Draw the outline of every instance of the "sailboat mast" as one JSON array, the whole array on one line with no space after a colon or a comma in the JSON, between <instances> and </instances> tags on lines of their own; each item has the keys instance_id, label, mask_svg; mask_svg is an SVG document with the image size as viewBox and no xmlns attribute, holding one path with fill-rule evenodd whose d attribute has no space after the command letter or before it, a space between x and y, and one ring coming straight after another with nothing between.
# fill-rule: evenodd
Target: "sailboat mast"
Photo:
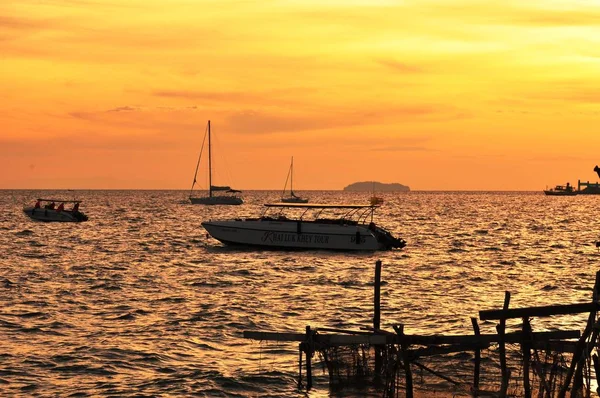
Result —
<instances>
[{"instance_id":1,"label":"sailboat mast","mask_svg":"<svg viewBox=\"0 0 600 398\"><path fill-rule=\"evenodd\" d=\"M211 150L211 136L210 119L208 122L208 142L209 162L209 197L212 197L212 162L211 155L212 157Z\"/></svg>"},{"instance_id":2,"label":"sailboat mast","mask_svg":"<svg viewBox=\"0 0 600 398\"><path fill-rule=\"evenodd\" d=\"M291 159L290 174L290 189L292 196L293 194L293 155Z\"/></svg>"},{"instance_id":3,"label":"sailboat mast","mask_svg":"<svg viewBox=\"0 0 600 398\"><path fill-rule=\"evenodd\" d=\"M205 132L197 163L195 171L194 176L193 182L190 191L190 199L192 196L193 190L195 185L197 181L197 175L200 163L202 156L203 151L205 142L206 140L206 134Z\"/></svg>"}]
</instances>

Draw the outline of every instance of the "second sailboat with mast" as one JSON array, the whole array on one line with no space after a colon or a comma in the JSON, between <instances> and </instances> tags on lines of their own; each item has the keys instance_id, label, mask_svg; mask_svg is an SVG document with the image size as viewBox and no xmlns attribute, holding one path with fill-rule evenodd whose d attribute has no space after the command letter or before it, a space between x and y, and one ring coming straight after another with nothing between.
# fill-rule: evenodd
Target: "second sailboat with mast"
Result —
<instances>
[{"instance_id":1,"label":"second sailboat with mast","mask_svg":"<svg viewBox=\"0 0 600 398\"><path fill-rule=\"evenodd\" d=\"M295 194L293 190L293 156L292 158L290 167L282 195L281 202L286 203L308 203L309 199L300 197ZM286 197L285 195L286 191L288 179L290 182L290 195Z\"/></svg>"},{"instance_id":2,"label":"second sailboat with mast","mask_svg":"<svg viewBox=\"0 0 600 398\"><path fill-rule=\"evenodd\" d=\"M192 186L189 198L192 204L215 205L239 205L243 204L243 199L235 194L242 192L234 189L233 189L228 186L217 186L212 184L212 156L211 133L211 123L209 119L206 132L202 145L196 168ZM205 141L208 136L208 175L209 183L208 196L193 196L194 187L197 181L197 175L201 159ZM223 192L227 194L217 194L214 192Z\"/></svg>"}]
</instances>

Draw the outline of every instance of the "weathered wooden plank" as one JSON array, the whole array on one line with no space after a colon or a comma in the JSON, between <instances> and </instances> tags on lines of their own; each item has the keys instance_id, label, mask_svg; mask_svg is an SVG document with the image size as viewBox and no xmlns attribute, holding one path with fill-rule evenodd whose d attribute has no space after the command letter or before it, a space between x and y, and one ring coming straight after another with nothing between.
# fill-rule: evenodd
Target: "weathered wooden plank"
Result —
<instances>
[{"instance_id":1,"label":"weathered wooden plank","mask_svg":"<svg viewBox=\"0 0 600 398\"><path fill-rule=\"evenodd\" d=\"M599 304L594 302L590 302L586 303L582 303L559 305L540 306L536 307L516 308L506 310L485 310L479 311L479 316L481 320L491 320L510 319L528 317L541 317L557 315L561 315L583 313L588 313L597 310Z\"/></svg>"},{"instance_id":2,"label":"weathered wooden plank","mask_svg":"<svg viewBox=\"0 0 600 398\"><path fill-rule=\"evenodd\" d=\"M340 333L344 334L365 335L371 335L374 333L367 331L360 331L344 329L330 328L322 327L316 328L316 332L321 332Z\"/></svg>"},{"instance_id":3,"label":"weathered wooden plank","mask_svg":"<svg viewBox=\"0 0 600 398\"><path fill-rule=\"evenodd\" d=\"M315 342L321 343L333 346L348 345L360 344L381 345L385 345L387 342L387 337L384 335L379 335L375 334L370 336L362 335L317 335L313 338Z\"/></svg>"},{"instance_id":4,"label":"weathered wooden plank","mask_svg":"<svg viewBox=\"0 0 600 398\"><path fill-rule=\"evenodd\" d=\"M373 332L377 334L383 334L391 336L397 336L397 334L392 332L381 329L379 329L377 330L371 327L367 326L360 327L361 331L362 330Z\"/></svg>"},{"instance_id":5,"label":"weathered wooden plank","mask_svg":"<svg viewBox=\"0 0 600 398\"><path fill-rule=\"evenodd\" d=\"M485 344L494 342L498 342L499 338L498 334L482 334L478 336L470 335L432 335L428 336L420 335L406 335L403 337L409 344L416 345L435 345L458 344ZM533 333L533 341L539 341L557 340L579 338L582 333L578 330L572 330L570 331L562 331L540 332ZM522 332L505 333L505 343L518 343L522 340L523 336Z\"/></svg>"},{"instance_id":6,"label":"weathered wooden plank","mask_svg":"<svg viewBox=\"0 0 600 398\"><path fill-rule=\"evenodd\" d=\"M468 335L429 335L431 336L417 335L391 336L386 334L370 333L365 334L315 334L314 342L335 345L367 344L378 345L396 343L402 343L401 339L405 340L410 345L443 345L462 344L475 346L480 345L482 346L494 342L498 341L498 334L483 334L478 336ZM249 331L243 331L243 337L247 339L266 341L291 341L302 342L306 340L306 333L300 333ZM580 338L581 334L580 330L573 330L571 331L561 331L541 332L533 333L533 340L539 343L544 341ZM522 332L505 333L505 342L510 343L519 343L522 339ZM356 333L349 330L348 333Z\"/></svg>"}]
</instances>

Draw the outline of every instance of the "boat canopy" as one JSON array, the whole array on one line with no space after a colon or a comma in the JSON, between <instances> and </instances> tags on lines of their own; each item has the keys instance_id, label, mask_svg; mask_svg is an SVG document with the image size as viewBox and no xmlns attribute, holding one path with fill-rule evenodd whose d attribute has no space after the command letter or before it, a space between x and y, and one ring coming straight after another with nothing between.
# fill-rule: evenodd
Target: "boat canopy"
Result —
<instances>
[{"instance_id":1,"label":"boat canopy","mask_svg":"<svg viewBox=\"0 0 600 398\"><path fill-rule=\"evenodd\" d=\"M233 189L229 189L225 192L230 193L240 193L243 191L239 190Z\"/></svg>"},{"instance_id":2,"label":"boat canopy","mask_svg":"<svg viewBox=\"0 0 600 398\"><path fill-rule=\"evenodd\" d=\"M310 208L327 209L331 208L344 209L354 209L371 208L375 208L379 206L368 204L318 204L296 203L267 203L263 206L270 207L277 207L300 208L304 208L308 209Z\"/></svg>"},{"instance_id":3,"label":"boat canopy","mask_svg":"<svg viewBox=\"0 0 600 398\"><path fill-rule=\"evenodd\" d=\"M81 201L79 200L68 200L50 199L44 199L38 198L37 201L42 202L49 202L68 203L81 203Z\"/></svg>"}]
</instances>

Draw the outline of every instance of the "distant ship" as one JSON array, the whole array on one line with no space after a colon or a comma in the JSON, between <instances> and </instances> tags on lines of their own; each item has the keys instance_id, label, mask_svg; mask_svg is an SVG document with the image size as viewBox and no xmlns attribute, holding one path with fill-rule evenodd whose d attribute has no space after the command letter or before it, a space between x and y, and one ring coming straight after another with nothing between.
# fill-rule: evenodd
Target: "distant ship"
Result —
<instances>
[{"instance_id":1,"label":"distant ship","mask_svg":"<svg viewBox=\"0 0 600 398\"><path fill-rule=\"evenodd\" d=\"M574 196L578 194L578 191L574 190L573 186L572 186L567 182L565 186L560 185L554 186L556 187L546 190L544 190L545 195L554 196Z\"/></svg>"}]
</instances>

